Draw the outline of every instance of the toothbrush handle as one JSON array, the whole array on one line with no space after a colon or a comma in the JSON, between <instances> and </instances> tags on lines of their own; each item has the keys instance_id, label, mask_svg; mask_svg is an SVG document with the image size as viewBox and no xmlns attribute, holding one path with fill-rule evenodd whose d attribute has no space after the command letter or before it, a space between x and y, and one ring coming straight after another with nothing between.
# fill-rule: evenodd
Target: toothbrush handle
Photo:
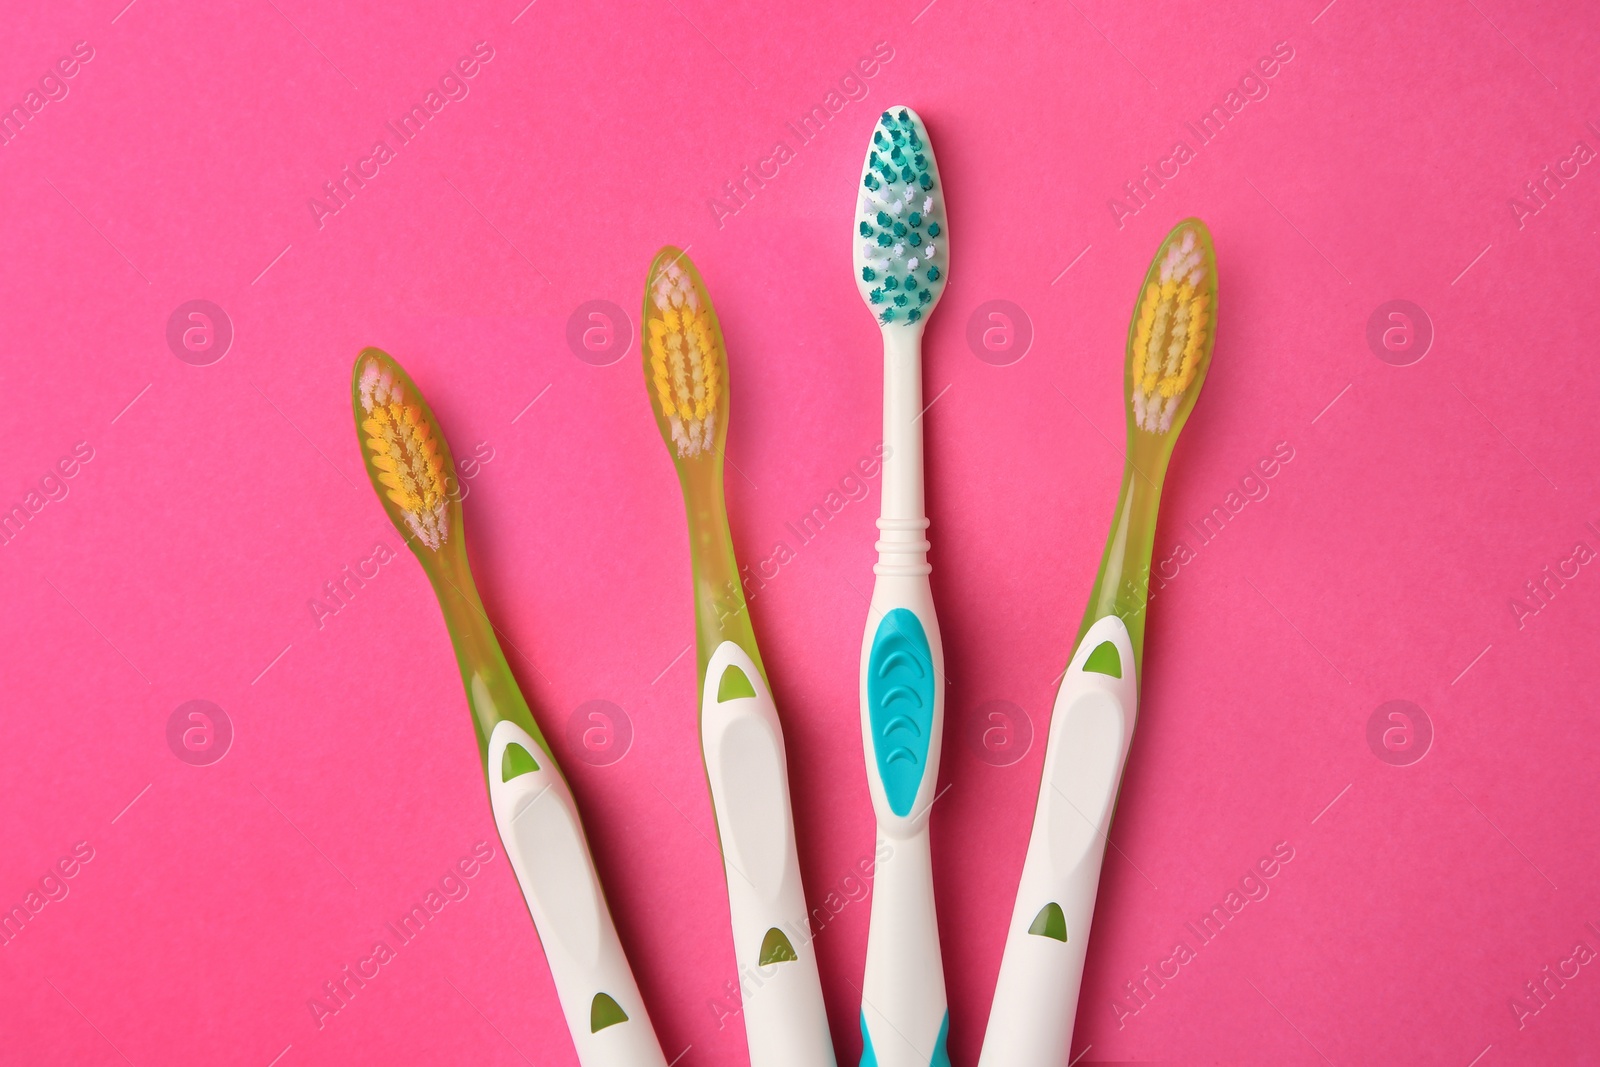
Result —
<instances>
[{"instance_id":1,"label":"toothbrush handle","mask_svg":"<svg viewBox=\"0 0 1600 1067\"><path fill-rule=\"evenodd\" d=\"M1132 647L1121 619L1111 616L1097 621L1084 636L1065 675L1054 706L1036 812L978 1067L1060 1067L1067 1063L1108 830L1136 716L1137 682ZM1092 653L1109 642L1118 656L1095 655L1091 669L1085 669ZM1117 675L1102 672L1109 665Z\"/></svg>"},{"instance_id":2,"label":"toothbrush handle","mask_svg":"<svg viewBox=\"0 0 1600 1067\"><path fill-rule=\"evenodd\" d=\"M863 1067L950 1067L947 1045L948 1011L933 893L929 830L926 820L905 837L890 837L879 827L869 932L862 992Z\"/></svg>"},{"instance_id":3,"label":"toothbrush handle","mask_svg":"<svg viewBox=\"0 0 1600 1067\"><path fill-rule=\"evenodd\" d=\"M538 932L581 1067L667 1067L605 902L570 789L543 749L521 728L506 720L495 725L488 748L489 790L497 828Z\"/></svg>"},{"instance_id":4,"label":"toothbrush handle","mask_svg":"<svg viewBox=\"0 0 1600 1067\"><path fill-rule=\"evenodd\" d=\"M751 1067L834 1067L835 1061L798 863L783 740L774 702L760 669L738 644L724 640L708 660L702 699L701 736L704 760L723 853L733 938Z\"/></svg>"},{"instance_id":5,"label":"toothbrush handle","mask_svg":"<svg viewBox=\"0 0 1600 1067\"><path fill-rule=\"evenodd\" d=\"M880 564L867 636L863 646L861 692L869 785L877 820L877 857L862 996L863 1065L878 1067L947 1067L947 1048L948 1009L935 907L930 853L929 810L934 802L943 720L942 650L926 574L887 573Z\"/></svg>"},{"instance_id":6,"label":"toothbrush handle","mask_svg":"<svg viewBox=\"0 0 1600 1067\"><path fill-rule=\"evenodd\" d=\"M862 994L863 1067L948 1067L948 1011L933 891L928 815L934 801L943 729L943 652L931 593L923 471L921 326L893 325L884 327L884 456L876 576L861 659L862 728L870 791L876 815L878 850Z\"/></svg>"}]
</instances>

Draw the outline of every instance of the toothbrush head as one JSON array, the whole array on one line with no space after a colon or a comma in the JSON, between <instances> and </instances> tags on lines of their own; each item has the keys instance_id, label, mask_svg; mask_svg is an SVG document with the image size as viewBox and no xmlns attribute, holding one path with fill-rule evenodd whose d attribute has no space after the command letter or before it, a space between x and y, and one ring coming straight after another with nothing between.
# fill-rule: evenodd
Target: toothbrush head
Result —
<instances>
[{"instance_id":1,"label":"toothbrush head","mask_svg":"<svg viewBox=\"0 0 1600 1067\"><path fill-rule=\"evenodd\" d=\"M1192 217L1177 224L1163 241L1146 276L1129 330L1126 389L1129 400L1130 436L1137 432L1174 439L1186 421L1206 376L1214 343L1217 290L1216 264L1211 236L1201 220Z\"/></svg>"},{"instance_id":2,"label":"toothbrush head","mask_svg":"<svg viewBox=\"0 0 1600 1067\"><path fill-rule=\"evenodd\" d=\"M377 348L364 348L355 361L351 394L365 468L389 518L420 556L425 551L436 553L460 533L460 498L448 488L453 469L449 447L432 413L415 384L393 358Z\"/></svg>"},{"instance_id":3,"label":"toothbrush head","mask_svg":"<svg viewBox=\"0 0 1600 1067\"><path fill-rule=\"evenodd\" d=\"M717 317L703 282L691 260L679 249L669 246L658 251L647 276L643 315L643 361L647 388L661 433L678 460L691 460L721 454L726 432L728 401L726 352Z\"/></svg>"},{"instance_id":4,"label":"toothbrush head","mask_svg":"<svg viewBox=\"0 0 1600 1067\"><path fill-rule=\"evenodd\" d=\"M893 107L881 114L874 130L863 168L853 232L854 266L859 291L882 325L921 327L942 294L948 267L948 240L944 193L927 133L920 117L907 107Z\"/></svg>"}]
</instances>

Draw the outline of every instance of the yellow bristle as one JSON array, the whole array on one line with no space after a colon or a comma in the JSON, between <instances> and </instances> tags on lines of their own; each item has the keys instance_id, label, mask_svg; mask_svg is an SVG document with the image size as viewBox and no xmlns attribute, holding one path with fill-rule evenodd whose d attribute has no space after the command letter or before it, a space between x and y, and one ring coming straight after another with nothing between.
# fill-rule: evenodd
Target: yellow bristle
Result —
<instances>
[{"instance_id":1,"label":"yellow bristle","mask_svg":"<svg viewBox=\"0 0 1600 1067\"><path fill-rule=\"evenodd\" d=\"M717 415L722 396L721 341L712 309L691 270L680 258L660 261L648 282L645 315L647 384L679 457L699 456L713 446Z\"/></svg>"},{"instance_id":2,"label":"yellow bristle","mask_svg":"<svg viewBox=\"0 0 1600 1067\"><path fill-rule=\"evenodd\" d=\"M359 396L364 416L359 421L371 470L385 497L403 511L406 526L426 547L438 550L448 535L445 472L448 462L443 443L433 431L426 409L401 372L375 358L368 358L362 366Z\"/></svg>"},{"instance_id":3,"label":"yellow bristle","mask_svg":"<svg viewBox=\"0 0 1600 1067\"><path fill-rule=\"evenodd\" d=\"M1183 410L1183 401L1202 372L1209 350L1212 320L1213 262L1203 236L1182 225L1163 244L1143 290L1130 347L1131 414L1137 427L1151 433L1168 433Z\"/></svg>"}]
</instances>

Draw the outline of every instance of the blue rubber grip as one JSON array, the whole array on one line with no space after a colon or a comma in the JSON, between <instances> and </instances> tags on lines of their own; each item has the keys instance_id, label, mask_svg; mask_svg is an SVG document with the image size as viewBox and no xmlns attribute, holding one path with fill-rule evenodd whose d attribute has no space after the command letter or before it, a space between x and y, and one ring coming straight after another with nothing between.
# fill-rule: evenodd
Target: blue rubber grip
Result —
<instances>
[{"instance_id":1,"label":"blue rubber grip","mask_svg":"<svg viewBox=\"0 0 1600 1067\"><path fill-rule=\"evenodd\" d=\"M895 608L884 617L875 633L868 663L867 696L876 767L891 810L899 817L909 814L925 772L933 722L935 683L930 647L920 619L909 609Z\"/></svg>"}]
</instances>

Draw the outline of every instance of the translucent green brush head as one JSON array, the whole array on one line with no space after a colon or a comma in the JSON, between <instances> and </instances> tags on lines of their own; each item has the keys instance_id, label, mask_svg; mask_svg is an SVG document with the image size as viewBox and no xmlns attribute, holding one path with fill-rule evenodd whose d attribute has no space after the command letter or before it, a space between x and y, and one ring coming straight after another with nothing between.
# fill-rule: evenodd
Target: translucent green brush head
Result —
<instances>
[{"instance_id":1,"label":"translucent green brush head","mask_svg":"<svg viewBox=\"0 0 1600 1067\"><path fill-rule=\"evenodd\" d=\"M643 315L642 350L645 381L655 419L678 472L688 519L695 600L698 674L703 688L707 663L722 640L735 641L761 669L762 663L750 623L728 526L723 483L723 461L729 410L727 355L716 313L699 272L683 252L669 245L656 254L646 280Z\"/></svg>"},{"instance_id":2,"label":"translucent green brush head","mask_svg":"<svg viewBox=\"0 0 1600 1067\"><path fill-rule=\"evenodd\" d=\"M703 281L693 263L681 250L670 246L662 248L653 260L646 280L642 338L645 377L657 423L677 462L711 458L719 464L727 431L727 358L717 317Z\"/></svg>"},{"instance_id":3,"label":"translucent green brush head","mask_svg":"<svg viewBox=\"0 0 1600 1067\"><path fill-rule=\"evenodd\" d=\"M1199 219L1189 218L1175 226L1158 249L1141 287L1128 335L1124 381L1127 404L1127 455L1121 490L1105 552L1079 632L1079 642L1095 622L1111 614L1120 617L1128 628L1137 664L1141 665L1150 569L1162 486L1174 445L1193 408L1208 371L1215 338L1217 275L1211 234Z\"/></svg>"},{"instance_id":4,"label":"translucent green brush head","mask_svg":"<svg viewBox=\"0 0 1600 1067\"><path fill-rule=\"evenodd\" d=\"M1146 275L1129 329L1125 378L1130 444L1160 443L1169 451L1193 408L1207 372L1213 348L1217 285L1214 251L1209 232L1201 221L1192 217L1177 224L1162 243Z\"/></svg>"},{"instance_id":5,"label":"translucent green brush head","mask_svg":"<svg viewBox=\"0 0 1600 1067\"><path fill-rule=\"evenodd\" d=\"M388 517L425 565L461 540L462 515L458 493L453 492L454 468L449 446L421 392L398 362L381 350L368 347L355 360L352 382L352 402L365 468Z\"/></svg>"}]
</instances>

